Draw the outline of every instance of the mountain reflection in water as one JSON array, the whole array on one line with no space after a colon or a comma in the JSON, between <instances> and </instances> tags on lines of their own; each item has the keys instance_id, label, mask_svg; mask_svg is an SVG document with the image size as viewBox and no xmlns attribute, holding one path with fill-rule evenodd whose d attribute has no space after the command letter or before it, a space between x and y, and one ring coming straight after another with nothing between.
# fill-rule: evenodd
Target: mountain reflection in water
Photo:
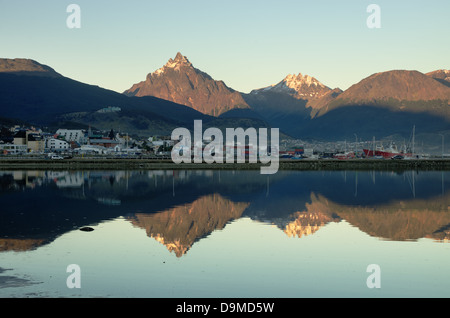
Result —
<instances>
[{"instance_id":1,"label":"mountain reflection in water","mask_svg":"<svg viewBox=\"0 0 450 318\"><path fill-rule=\"evenodd\" d=\"M24 251L34 249L51 242L61 235L85 226L94 225L123 216L137 228L144 229L149 237L163 244L179 257L187 253L195 243L215 231L224 229L228 223L243 217L274 225L290 237L299 238L316 233L326 224L343 220L371 236L383 239L400 241L424 238L447 242L450 235L450 211L449 172L432 171L428 172L348 171L281 171L269 177L262 175L257 171L189 171L6 171L0 172L0 203L2 207L0 214L0 251Z\"/></svg>"}]
</instances>

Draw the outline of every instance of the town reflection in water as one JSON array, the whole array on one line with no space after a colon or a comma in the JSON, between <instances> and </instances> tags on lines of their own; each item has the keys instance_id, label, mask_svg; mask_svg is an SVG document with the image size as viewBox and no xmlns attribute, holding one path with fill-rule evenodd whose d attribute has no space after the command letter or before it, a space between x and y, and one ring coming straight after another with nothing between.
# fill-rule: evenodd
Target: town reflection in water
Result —
<instances>
[{"instance_id":1,"label":"town reflection in water","mask_svg":"<svg viewBox=\"0 0 450 318\"><path fill-rule=\"evenodd\" d=\"M390 171L281 171L271 176L260 175L258 171L223 171L197 170L175 171L163 171L0 171L0 203L2 207L0 214L0 251L28 251L50 243L65 233L121 217L129 221L135 228L145 230L148 237L159 242L178 257L185 255L195 244L215 231L224 229L230 222L244 217L273 225L290 237L298 239L314 234L329 223L345 221L368 235L386 240L404 241L425 238L447 243L450 235L450 191L450 172L434 171L425 172L409 171L398 172Z\"/></svg>"}]
</instances>

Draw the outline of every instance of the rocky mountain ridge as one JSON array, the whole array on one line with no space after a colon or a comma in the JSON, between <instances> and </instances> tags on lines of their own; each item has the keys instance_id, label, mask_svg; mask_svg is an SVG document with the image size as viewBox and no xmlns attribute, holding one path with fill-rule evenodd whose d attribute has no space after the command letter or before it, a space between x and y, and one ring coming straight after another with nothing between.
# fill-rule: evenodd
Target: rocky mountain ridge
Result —
<instances>
[{"instance_id":1,"label":"rocky mountain ridge","mask_svg":"<svg viewBox=\"0 0 450 318\"><path fill-rule=\"evenodd\" d=\"M125 95L138 97L147 96L152 96L170 101L187 106L208 115L218 116L227 111L237 108L249 108L239 92L235 91L227 86L223 81L216 81L206 73L196 69L188 59L180 53L177 53L175 59L171 59L162 67L148 75L145 81L135 84L129 89L124 92Z\"/></svg>"},{"instance_id":2,"label":"rocky mountain ridge","mask_svg":"<svg viewBox=\"0 0 450 318\"><path fill-rule=\"evenodd\" d=\"M407 138L414 124L419 132L436 134L450 129L450 89L448 79L449 70L438 70L425 74L412 70L395 70L372 74L344 91L338 88L331 89L310 75L290 74L276 84L244 94L230 88L222 81L216 81L206 73L196 69L186 57L179 52L174 59L170 59L165 65L148 75L146 80L133 86L123 94L78 82L61 75L51 68L32 60L22 59L0 59L0 117L25 120L34 124L43 125L66 123L97 126L101 129L116 125L120 122L122 127L135 133L150 134L169 134L172 128L192 124L193 119L203 119L215 127L242 125L242 119L247 127L277 127L283 133L295 138L335 140L353 138L355 134L364 138L381 138L397 134ZM99 116L95 111L108 106L120 107L122 111L112 116Z\"/></svg>"}]
</instances>

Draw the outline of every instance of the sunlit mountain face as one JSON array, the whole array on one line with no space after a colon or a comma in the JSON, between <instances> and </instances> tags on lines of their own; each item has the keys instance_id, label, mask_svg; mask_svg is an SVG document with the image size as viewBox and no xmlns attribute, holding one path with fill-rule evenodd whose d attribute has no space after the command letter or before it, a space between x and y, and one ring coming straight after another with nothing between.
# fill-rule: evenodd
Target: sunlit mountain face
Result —
<instances>
[{"instance_id":1,"label":"sunlit mountain face","mask_svg":"<svg viewBox=\"0 0 450 318\"><path fill-rule=\"evenodd\" d=\"M85 226L94 226L123 216L137 230L144 230L149 240L156 240L180 258L194 248L197 243L217 231L226 231L228 225L242 218L249 218L255 222L269 224L283 232L288 237L299 239L314 235L330 224L345 221L368 235L382 239L401 241L425 238L442 241L449 240L450 218L450 173L438 172L348 171L315 171L305 172L283 171L269 177L260 175L257 171L89 171L67 172L43 171L3 171L0 177L0 205L9 207L0 211L0 251L27 251L48 244L65 233L76 231Z\"/></svg>"},{"instance_id":2,"label":"sunlit mountain face","mask_svg":"<svg viewBox=\"0 0 450 318\"><path fill-rule=\"evenodd\" d=\"M129 89L124 92L125 95L138 97L147 96L152 96L170 101L190 107L205 114L216 116L235 108L244 109L249 108L240 93L230 88L222 81L217 81L203 71L196 69L190 61L179 52L174 59L170 59L164 66L153 72L148 74L145 81L135 84Z\"/></svg>"}]
</instances>

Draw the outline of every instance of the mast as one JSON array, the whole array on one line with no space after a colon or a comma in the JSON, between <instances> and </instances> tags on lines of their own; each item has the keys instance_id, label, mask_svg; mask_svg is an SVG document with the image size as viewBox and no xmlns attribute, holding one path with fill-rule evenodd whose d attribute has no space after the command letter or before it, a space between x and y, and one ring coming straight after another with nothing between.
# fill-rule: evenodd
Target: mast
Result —
<instances>
[{"instance_id":1,"label":"mast","mask_svg":"<svg viewBox=\"0 0 450 318\"><path fill-rule=\"evenodd\" d=\"M373 152L372 150L372 156L375 157L375 136L373 136L373 143L372 148Z\"/></svg>"},{"instance_id":2,"label":"mast","mask_svg":"<svg viewBox=\"0 0 450 318\"><path fill-rule=\"evenodd\" d=\"M412 141L412 156L414 156L415 148L415 125L413 126Z\"/></svg>"}]
</instances>

